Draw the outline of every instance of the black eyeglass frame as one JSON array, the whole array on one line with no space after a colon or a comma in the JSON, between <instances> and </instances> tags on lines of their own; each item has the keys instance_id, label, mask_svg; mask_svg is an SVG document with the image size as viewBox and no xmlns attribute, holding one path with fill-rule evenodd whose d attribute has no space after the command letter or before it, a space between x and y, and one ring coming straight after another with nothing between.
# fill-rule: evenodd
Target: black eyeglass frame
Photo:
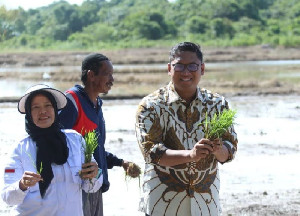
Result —
<instances>
[{"instance_id":1,"label":"black eyeglass frame","mask_svg":"<svg viewBox=\"0 0 300 216\"><path fill-rule=\"evenodd\" d=\"M176 72L182 72L187 68L188 71L191 72L195 72L199 70L199 68L200 64L194 63L187 64L176 63L171 65L173 66L173 67ZM182 70L176 70L175 68L177 64L178 66L181 65L183 66ZM189 67L191 65L196 65L196 68L198 69L194 70L190 70Z\"/></svg>"}]
</instances>

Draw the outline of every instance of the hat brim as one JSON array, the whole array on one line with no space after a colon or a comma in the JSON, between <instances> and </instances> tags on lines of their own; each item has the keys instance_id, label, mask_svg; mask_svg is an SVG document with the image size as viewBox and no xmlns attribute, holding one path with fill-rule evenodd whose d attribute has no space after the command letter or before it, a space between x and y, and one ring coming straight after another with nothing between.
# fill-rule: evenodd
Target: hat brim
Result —
<instances>
[{"instance_id":1,"label":"hat brim","mask_svg":"<svg viewBox=\"0 0 300 216\"><path fill-rule=\"evenodd\" d=\"M27 113L26 112L25 107L26 102L28 98L33 92L40 91L46 91L52 94L55 99L55 100L57 104L57 109L59 110L63 109L66 105L67 104L67 100L65 95L64 93L60 91L49 87L50 88L44 88L35 90L28 93L23 96L18 103L18 111L23 114Z\"/></svg>"}]
</instances>

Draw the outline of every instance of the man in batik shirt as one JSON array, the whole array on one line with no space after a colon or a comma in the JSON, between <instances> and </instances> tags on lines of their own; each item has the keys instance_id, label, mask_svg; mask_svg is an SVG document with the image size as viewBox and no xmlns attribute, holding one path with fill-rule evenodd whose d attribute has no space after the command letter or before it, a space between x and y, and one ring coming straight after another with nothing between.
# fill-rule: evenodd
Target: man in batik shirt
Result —
<instances>
[{"instance_id":1,"label":"man in batik shirt","mask_svg":"<svg viewBox=\"0 0 300 216\"><path fill-rule=\"evenodd\" d=\"M145 166L144 179L140 210L151 216L198 216L219 215L221 211L219 199L220 182L218 164L228 162L233 159L237 149L237 137L233 127L228 130L222 138L212 141L204 138L204 127L201 123L205 121L206 113L209 119L216 113L220 113L225 109L229 109L228 103L225 98L197 86L204 72L203 56L199 45L188 42L182 42L173 47L170 52L170 60L168 64L168 73L171 77L171 82L166 86L145 97L139 105L136 118L136 133L139 145L145 160Z\"/></svg>"}]
</instances>

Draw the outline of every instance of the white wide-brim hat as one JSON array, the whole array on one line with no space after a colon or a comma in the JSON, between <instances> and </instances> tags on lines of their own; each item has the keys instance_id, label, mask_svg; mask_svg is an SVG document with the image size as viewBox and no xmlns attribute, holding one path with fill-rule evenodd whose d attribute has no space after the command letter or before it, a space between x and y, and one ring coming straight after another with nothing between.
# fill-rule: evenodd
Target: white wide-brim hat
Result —
<instances>
[{"instance_id":1,"label":"white wide-brim hat","mask_svg":"<svg viewBox=\"0 0 300 216\"><path fill-rule=\"evenodd\" d=\"M38 84L36 85L35 85L26 90L25 95L21 97L20 101L18 103L18 111L23 114L25 113L25 107L26 101L30 95L31 94L34 92L42 90L51 93L53 97L54 97L57 104L57 109L59 110L65 107L67 103L67 101L66 97L64 93L49 86L44 84Z\"/></svg>"}]
</instances>

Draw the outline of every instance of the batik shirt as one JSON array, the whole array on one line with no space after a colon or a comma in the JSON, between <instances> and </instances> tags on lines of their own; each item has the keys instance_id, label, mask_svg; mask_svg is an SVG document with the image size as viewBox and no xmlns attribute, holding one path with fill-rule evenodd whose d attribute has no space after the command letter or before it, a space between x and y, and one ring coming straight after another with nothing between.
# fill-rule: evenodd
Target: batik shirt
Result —
<instances>
[{"instance_id":1,"label":"batik shirt","mask_svg":"<svg viewBox=\"0 0 300 216\"><path fill-rule=\"evenodd\" d=\"M220 214L221 210L219 200L220 178L219 179L218 161L212 153L205 158L197 162L184 163L174 166L163 166L159 165L160 159L167 149L180 150L187 150L192 149L194 145L204 137L204 123L206 116L209 120L216 113L220 113L225 109L229 109L228 104L224 97L210 92L204 89L197 88L196 98L188 105L175 91L172 81L166 86L147 96L143 99L139 105L136 118L136 131L137 139L145 161L144 180L140 205L140 210L152 216L187 216L191 215L196 216L215 216ZM233 159L237 149L237 136L232 126L225 134L222 139L229 152L229 157L227 162Z\"/></svg>"}]
</instances>

